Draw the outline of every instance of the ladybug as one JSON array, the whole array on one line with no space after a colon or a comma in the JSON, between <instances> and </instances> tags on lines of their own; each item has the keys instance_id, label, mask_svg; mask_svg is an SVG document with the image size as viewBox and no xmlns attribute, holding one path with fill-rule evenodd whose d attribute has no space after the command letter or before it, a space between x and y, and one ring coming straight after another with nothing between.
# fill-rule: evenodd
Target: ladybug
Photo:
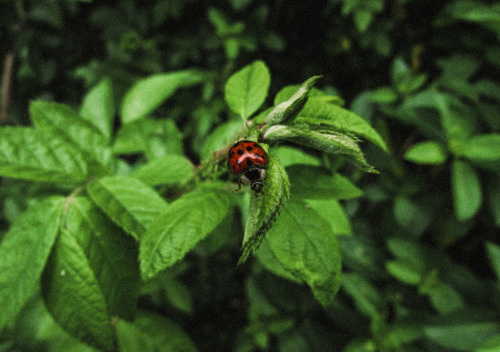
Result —
<instances>
[{"instance_id":1,"label":"ladybug","mask_svg":"<svg viewBox=\"0 0 500 352\"><path fill-rule=\"evenodd\" d=\"M240 140L229 149L227 163L227 167L232 174L240 177L238 181L238 188L236 192L241 189L241 183L249 185L257 193L261 192L263 185L263 181L266 177L266 170L268 163L268 157L265 151L258 143L247 140Z\"/></svg>"}]
</instances>

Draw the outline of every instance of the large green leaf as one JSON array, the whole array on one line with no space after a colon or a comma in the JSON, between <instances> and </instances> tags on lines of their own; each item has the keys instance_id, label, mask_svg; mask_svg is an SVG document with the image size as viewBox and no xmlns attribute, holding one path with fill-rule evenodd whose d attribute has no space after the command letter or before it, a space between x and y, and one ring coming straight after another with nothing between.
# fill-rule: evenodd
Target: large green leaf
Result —
<instances>
[{"instance_id":1,"label":"large green leaf","mask_svg":"<svg viewBox=\"0 0 500 352\"><path fill-rule=\"evenodd\" d=\"M178 155L167 155L153 160L142 165L132 172L131 176L135 177L150 186L163 185L175 185L190 175L193 171L193 165L185 157Z\"/></svg>"},{"instance_id":2,"label":"large green leaf","mask_svg":"<svg viewBox=\"0 0 500 352\"><path fill-rule=\"evenodd\" d=\"M123 320L119 320L116 325L118 344L121 352L153 352L157 351L172 352L178 351L189 352L196 352L197 350L195 345L182 329L175 323L161 316L157 315L142 313L131 323Z\"/></svg>"},{"instance_id":3,"label":"large green leaf","mask_svg":"<svg viewBox=\"0 0 500 352\"><path fill-rule=\"evenodd\" d=\"M458 219L461 221L469 219L474 216L479 209L482 203L482 194L479 179L473 167L466 162L458 160L453 162L452 167L451 181L452 185L455 213Z\"/></svg>"},{"instance_id":4,"label":"large green leaf","mask_svg":"<svg viewBox=\"0 0 500 352\"><path fill-rule=\"evenodd\" d=\"M269 163L267 171L267 177L264 183L263 191L257 195L252 193L243 242L243 252L239 261L239 265L247 259L249 255L257 250L262 242L266 233L270 230L286 203L290 195L290 183L286 171L276 158L271 154L269 157Z\"/></svg>"},{"instance_id":5,"label":"large green leaf","mask_svg":"<svg viewBox=\"0 0 500 352\"><path fill-rule=\"evenodd\" d=\"M266 238L268 244L275 257L286 270L310 286L316 299L325 307L331 304L340 286L341 257L339 244L328 223L318 214L313 210L298 202L290 201L285 208Z\"/></svg>"},{"instance_id":6,"label":"large green leaf","mask_svg":"<svg viewBox=\"0 0 500 352\"><path fill-rule=\"evenodd\" d=\"M102 80L87 93L83 100L80 110L80 115L100 131L106 138L109 142L113 126L113 122L115 111L112 88L112 82L108 77Z\"/></svg>"},{"instance_id":7,"label":"large green leaf","mask_svg":"<svg viewBox=\"0 0 500 352\"><path fill-rule=\"evenodd\" d=\"M58 138L51 135L43 131L20 127L13 128L9 127L0 128L0 175L2 176L25 179L43 182L68 183L76 183L83 182L87 177L87 167L82 155L77 149Z\"/></svg>"},{"instance_id":8,"label":"large green leaf","mask_svg":"<svg viewBox=\"0 0 500 352\"><path fill-rule=\"evenodd\" d=\"M112 350L114 336L111 324L111 316L130 318L135 314L135 304L138 292L139 273L136 261L137 251L134 241L123 234L88 198L78 197L68 200L63 229L55 244L54 249L43 275L42 290L47 307L56 321L70 334L92 346L107 350Z\"/></svg>"},{"instance_id":9,"label":"large green leaf","mask_svg":"<svg viewBox=\"0 0 500 352\"><path fill-rule=\"evenodd\" d=\"M270 75L269 70L265 63L261 61L256 61L232 75L228 80L225 86L225 99L231 110L238 114L245 120L258 110L264 102L267 95L270 83Z\"/></svg>"},{"instance_id":10,"label":"large green leaf","mask_svg":"<svg viewBox=\"0 0 500 352\"><path fill-rule=\"evenodd\" d=\"M38 101L33 101L30 105L30 115L35 125L39 128L60 136L79 148L83 153L85 158L89 164L90 173L97 176L110 173L113 167L112 162L112 152L104 135L88 121L83 118L67 105L52 102Z\"/></svg>"},{"instance_id":11,"label":"large green leaf","mask_svg":"<svg viewBox=\"0 0 500 352\"><path fill-rule=\"evenodd\" d=\"M333 126L336 130L353 133L370 141L378 146L385 151L387 151L387 147L384 141L377 131L372 128L367 121L356 114L337 105L326 103L319 98L311 97L305 105L296 120L297 123L305 122L311 124L327 124Z\"/></svg>"},{"instance_id":12,"label":"large green leaf","mask_svg":"<svg viewBox=\"0 0 500 352\"><path fill-rule=\"evenodd\" d=\"M121 107L121 118L123 123L127 124L143 118L160 106L165 100L171 96L180 88L192 86L200 83L203 78L203 74L195 70L183 70L160 74L156 74L138 81L129 90L123 99Z\"/></svg>"},{"instance_id":13,"label":"large green leaf","mask_svg":"<svg viewBox=\"0 0 500 352\"><path fill-rule=\"evenodd\" d=\"M169 205L167 209L156 217L141 239L139 256L142 276L145 281L155 276L162 270L172 265L184 257L186 253L209 234L222 222L229 212L231 202L228 194L215 190L201 188L186 194Z\"/></svg>"},{"instance_id":14,"label":"large green leaf","mask_svg":"<svg viewBox=\"0 0 500 352\"><path fill-rule=\"evenodd\" d=\"M156 217L160 213L167 207L166 201L162 198L150 187L139 180L131 177L123 176L113 176L102 178L95 182L89 184L87 188L89 194L94 202L119 226L136 239L140 239L144 233L147 227Z\"/></svg>"},{"instance_id":15,"label":"large green leaf","mask_svg":"<svg viewBox=\"0 0 500 352\"><path fill-rule=\"evenodd\" d=\"M0 331L15 317L38 286L39 279L50 253L58 232L64 205L64 197L52 197L32 205L14 222L2 240L0 246L0 305L2 309L0 316Z\"/></svg>"}]
</instances>

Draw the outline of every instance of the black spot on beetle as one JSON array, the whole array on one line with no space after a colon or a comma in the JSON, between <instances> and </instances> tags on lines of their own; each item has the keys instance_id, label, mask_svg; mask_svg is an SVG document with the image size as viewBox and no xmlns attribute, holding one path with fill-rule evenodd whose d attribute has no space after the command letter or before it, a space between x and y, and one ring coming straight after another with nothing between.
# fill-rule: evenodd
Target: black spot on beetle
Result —
<instances>
[{"instance_id":1,"label":"black spot on beetle","mask_svg":"<svg viewBox=\"0 0 500 352\"><path fill-rule=\"evenodd\" d=\"M241 149L240 148L237 152L238 155L243 155L244 153L245 152Z\"/></svg>"},{"instance_id":2,"label":"black spot on beetle","mask_svg":"<svg viewBox=\"0 0 500 352\"><path fill-rule=\"evenodd\" d=\"M253 148L252 146L247 146L246 149L249 153Z\"/></svg>"},{"instance_id":3,"label":"black spot on beetle","mask_svg":"<svg viewBox=\"0 0 500 352\"><path fill-rule=\"evenodd\" d=\"M234 151L231 151L229 155L229 158L232 158L234 155L235 154Z\"/></svg>"}]
</instances>

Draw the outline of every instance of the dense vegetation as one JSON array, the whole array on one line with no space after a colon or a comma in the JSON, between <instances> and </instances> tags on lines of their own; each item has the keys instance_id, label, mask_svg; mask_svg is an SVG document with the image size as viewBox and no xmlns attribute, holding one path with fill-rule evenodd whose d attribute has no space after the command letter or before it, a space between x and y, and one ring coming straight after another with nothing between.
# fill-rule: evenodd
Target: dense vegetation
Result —
<instances>
[{"instance_id":1,"label":"dense vegetation","mask_svg":"<svg viewBox=\"0 0 500 352\"><path fill-rule=\"evenodd\" d=\"M2 61L0 143L0 351L463 351L492 352L500 349L500 2L481 0L353 0L291 1L233 0L204 2L191 0L107 1L75 0L0 0L0 57ZM240 138L259 141L270 157L262 194L244 188L236 194L237 180L226 169L227 149Z\"/></svg>"}]
</instances>

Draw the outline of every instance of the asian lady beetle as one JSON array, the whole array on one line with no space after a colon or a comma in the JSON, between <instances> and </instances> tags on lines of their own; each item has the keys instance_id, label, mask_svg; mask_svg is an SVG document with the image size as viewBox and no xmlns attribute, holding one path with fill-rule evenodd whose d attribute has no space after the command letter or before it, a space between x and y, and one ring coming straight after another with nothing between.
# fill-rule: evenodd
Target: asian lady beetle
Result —
<instances>
[{"instance_id":1,"label":"asian lady beetle","mask_svg":"<svg viewBox=\"0 0 500 352\"><path fill-rule=\"evenodd\" d=\"M241 183L250 185L252 190L258 193L262 190L263 185L263 181L266 177L266 170L268 163L268 157L265 151L258 143L247 140L241 140L234 144L229 150L227 164L229 171L234 175L239 176L237 192L241 189Z\"/></svg>"}]
</instances>

